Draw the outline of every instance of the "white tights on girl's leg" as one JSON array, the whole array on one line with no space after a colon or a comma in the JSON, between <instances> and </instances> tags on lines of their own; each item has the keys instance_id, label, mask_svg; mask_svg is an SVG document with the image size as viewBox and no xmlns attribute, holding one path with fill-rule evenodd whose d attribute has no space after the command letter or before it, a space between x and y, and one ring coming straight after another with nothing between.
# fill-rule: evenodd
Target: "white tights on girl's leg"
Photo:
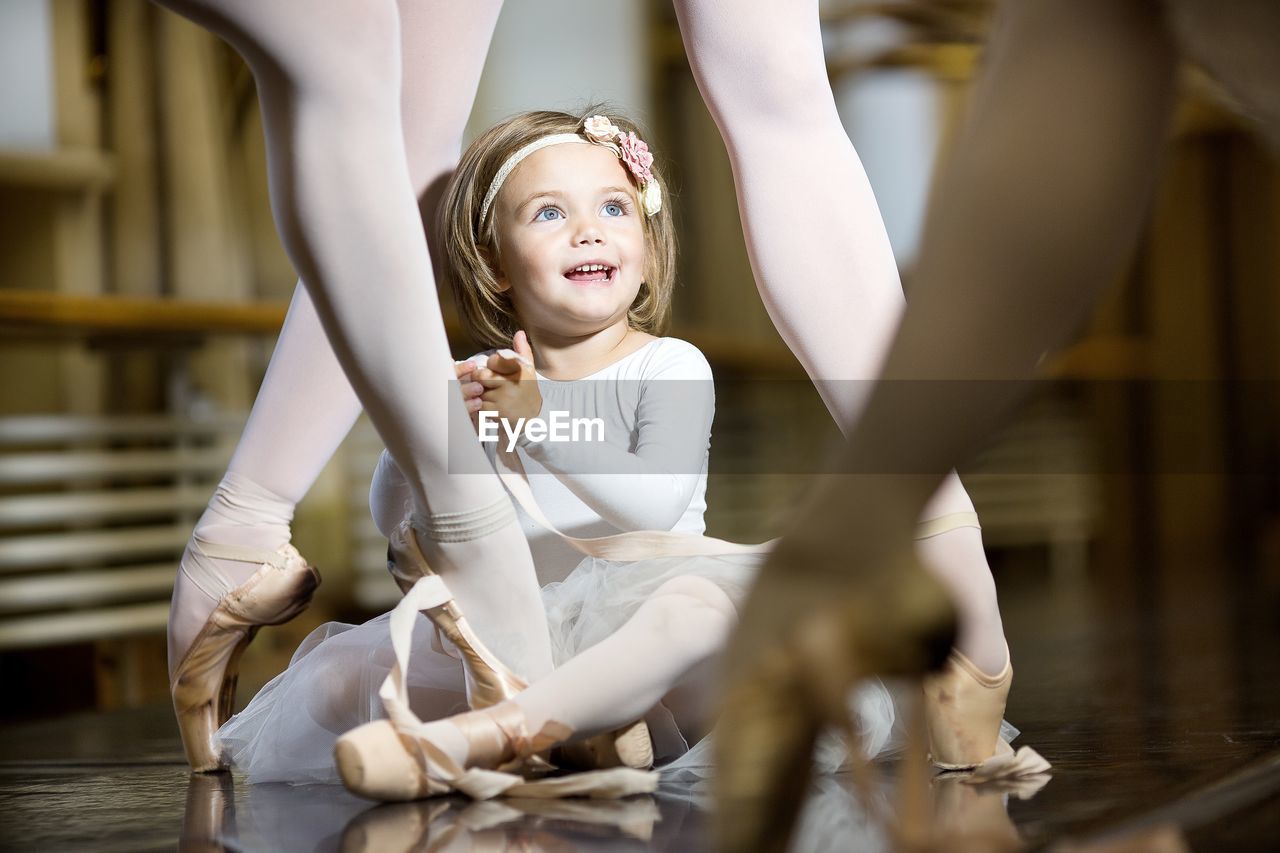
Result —
<instances>
[{"instance_id":1,"label":"white tights on girl's leg","mask_svg":"<svg viewBox=\"0 0 1280 853\"><path fill-rule=\"evenodd\" d=\"M310 300L298 297L231 470L286 503L300 499L349 428L356 412L351 385L410 480L417 513L466 511L494 503L503 493L495 476L449 478L448 428L471 429L457 392L415 193L438 179L454 164L499 4L407 3L403 14L391 0L374 3L338 0L318 10L311 3L184 0L168 4L226 38L249 62L258 85L267 142L273 211L286 248L307 285ZM551 666L543 615L527 546L514 523L490 536L456 546L422 543L476 626L505 624L508 634L521 637L526 671L535 676ZM171 652L179 659L214 602L184 588L185 571L179 574ZM279 525L267 524L260 530L221 533L267 544L281 539ZM256 567L218 561L229 582ZM320 327L334 347L321 347ZM324 407L324 419L306 416ZM481 453L473 444L458 451Z\"/></svg>"},{"instance_id":2,"label":"white tights on girl's leg","mask_svg":"<svg viewBox=\"0 0 1280 853\"><path fill-rule=\"evenodd\" d=\"M761 296L778 330L817 385L831 413L847 435L859 416L871 381L877 374L905 305L893 253L867 176L839 119L824 63L817 0L778 3L768 0L677 0L676 9L696 80L724 138L730 156L749 254ZM999 672L1006 662L1006 651L994 588L979 535L954 530L925 541L924 558L946 584L957 602L961 625L958 648L986 672ZM974 509L955 473L949 475L924 511L924 519Z\"/></svg>"},{"instance_id":3,"label":"white tights on girl's leg","mask_svg":"<svg viewBox=\"0 0 1280 853\"><path fill-rule=\"evenodd\" d=\"M736 609L722 590L706 578L685 575L663 583L615 633L571 659L513 699L523 712L528 731L534 734L553 721L572 728L575 739L616 729L642 717L693 670L722 650L736 621ZM467 741L448 719L428 723L422 734L462 765L467 755ZM687 721L679 720L683 731Z\"/></svg>"}]
</instances>

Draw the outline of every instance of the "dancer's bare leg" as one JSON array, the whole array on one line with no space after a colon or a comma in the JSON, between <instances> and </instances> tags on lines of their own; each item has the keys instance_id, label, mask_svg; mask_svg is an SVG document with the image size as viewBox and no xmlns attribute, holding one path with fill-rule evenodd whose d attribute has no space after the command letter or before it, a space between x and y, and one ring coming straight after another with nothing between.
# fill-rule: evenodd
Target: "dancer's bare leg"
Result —
<instances>
[{"instance_id":1,"label":"dancer's bare leg","mask_svg":"<svg viewBox=\"0 0 1280 853\"><path fill-rule=\"evenodd\" d=\"M883 360L905 304L894 255L867 175L840 121L824 63L817 0L781 3L764 0L678 0L676 7L694 75L725 140L730 155L749 254L761 295L775 325L816 385L844 434L851 432ZM985 671L998 672L1005 666L1006 650L995 590L978 531L964 527L923 541L920 554L956 600L961 624L956 646ZM974 510L959 478L950 473L923 511L923 519Z\"/></svg>"},{"instance_id":2,"label":"dancer's bare leg","mask_svg":"<svg viewBox=\"0 0 1280 853\"><path fill-rule=\"evenodd\" d=\"M411 479L417 516L500 507L506 498L495 476L449 477L448 427L470 429L456 387L414 190L451 165L499 4L406 3L404 18L393 1L253 4L245 0L217 4L201 1L167 4L226 38L247 60L257 80L266 131L273 208L287 251L301 275L335 354L387 445ZM516 524L510 521L472 541L443 544L428 540L421 542L435 569L445 576L477 630L508 663L535 676L550 667L543 615L527 546ZM410 162L405 147L422 141L420 134L447 141L421 161ZM402 54L407 96L422 93L417 113L400 111ZM462 108L435 114L436 99L459 98ZM443 149L451 151L445 167L427 160ZM283 451L290 451L291 435L278 436ZM465 35L452 28L461 22L471 29ZM324 460L312 463L311 480Z\"/></svg>"}]
</instances>

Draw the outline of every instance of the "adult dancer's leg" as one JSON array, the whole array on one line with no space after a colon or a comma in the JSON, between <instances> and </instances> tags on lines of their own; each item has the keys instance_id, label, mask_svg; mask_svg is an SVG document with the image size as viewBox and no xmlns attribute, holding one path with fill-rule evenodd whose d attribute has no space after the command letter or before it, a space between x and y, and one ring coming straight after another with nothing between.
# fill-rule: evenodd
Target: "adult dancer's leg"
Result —
<instances>
[{"instance_id":1,"label":"adult dancer's leg","mask_svg":"<svg viewBox=\"0 0 1280 853\"><path fill-rule=\"evenodd\" d=\"M707 0L677 0L676 9L695 78L728 147L750 259L764 304L780 333L806 369L843 432L849 434L862 409L905 305L894 255L868 178L839 118L825 67L816 0L790 2ZM1006 651L995 589L978 533L967 527L924 540L921 553L956 601L961 623L956 647L985 671L998 673L1006 663ZM950 474L923 511L924 519L974 510L958 478Z\"/></svg>"},{"instance_id":2,"label":"adult dancer's leg","mask_svg":"<svg viewBox=\"0 0 1280 853\"><path fill-rule=\"evenodd\" d=\"M267 137L273 207L281 234L336 354L384 440L411 477L416 513L429 528L431 515L500 507L506 499L495 477L448 477L447 438L449 426L469 428L456 388L450 386L452 368L414 192L451 167L499 4L407 4L404 13L387 0L381 3L275 4L184 2L169 5L226 38L248 61L258 83ZM423 548L466 608L475 627L509 663L536 676L551 666L541 608L527 547L517 526L500 513L495 527L473 541L440 543L424 538ZM253 445L236 457L273 460L270 415L255 416ZM319 448L290 477L296 500L323 463ZM344 404L343 425L326 435L327 454L349 427L350 408ZM401 113L401 58L406 81L404 93L415 109ZM275 437L283 451L292 447L293 435L286 431ZM438 91L447 93L443 115L433 113ZM406 154L406 138L423 155L411 163ZM340 387L329 364L326 387Z\"/></svg>"},{"instance_id":3,"label":"adult dancer's leg","mask_svg":"<svg viewBox=\"0 0 1280 853\"><path fill-rule=\"evenodd\" d=\"M790 664L803 669L811 696L833 695L853 677L880 669L892 650L873 646L866 627L850 617L869 617L867 600L895 595L884 567L912 564L910 537L913 522L941 479L980 442L1026 390L1039 354L1065 340L1134 240L1150 191L1172 101L1173 53L1152 4L1143 0L1030 0L1006 5L968 127L957 145L928 217L918 275L918 288L866 409L851 435L842 471L815 494L799 525L771 556L747 603L729 655L730 695L746 701L727 705L718 745L720 758L731 763L756 725L780 721L777 749L754 752L752 767L736 762L720 791L726 816L761 815L759 824L723 824L730 847L747 846L750 833L763 833L774 845L785 841L795 803L782 800L763 810L778 768L805 764L804 738L828 711L814 705L789 716L762 693L760 656L781 649ZM823 637L811 632L798 641L833 651L825 668L805 667L794 629L804 617L812 626L814 611L831 613ZM910 594L890 624L903 624L917 609ZM843 615L822 603L843 600Z\"/></svg>"}]
</instances>

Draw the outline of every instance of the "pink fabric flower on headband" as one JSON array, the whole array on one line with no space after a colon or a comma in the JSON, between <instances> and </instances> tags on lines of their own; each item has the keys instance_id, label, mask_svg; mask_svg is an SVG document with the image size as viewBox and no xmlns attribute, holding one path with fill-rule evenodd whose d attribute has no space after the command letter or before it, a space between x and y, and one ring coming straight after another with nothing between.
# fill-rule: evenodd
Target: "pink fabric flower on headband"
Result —
<instances>
[{"instance_id":1,"label":"pink fabric flower on headband","mask_svg":"<svg viewBox=\"0 0 1280 853\"><path fill-rule=\"evenodd\" d=\"M633 131L617 137L617 143L621 151L621 158L639 182L643 183L653 180L651 168L654 159L645 142L640 139Z\"/></svg>"},{"instance_id":2,"label":"pink fabric flower on headband","mask_svg":"<svg viewBox=\"0 0 1280 853\"><path fill-rule=\"evenodd\" d=\"M608 147L614 151L631 172L640 188L640 198L646 214L652 216L660 210L662 205L661 189L652 172L654 158L646 143L633 132L624 132L603 115L596 115L585 119L582 130L589 140Z\"/></svg>"}]
</instances>

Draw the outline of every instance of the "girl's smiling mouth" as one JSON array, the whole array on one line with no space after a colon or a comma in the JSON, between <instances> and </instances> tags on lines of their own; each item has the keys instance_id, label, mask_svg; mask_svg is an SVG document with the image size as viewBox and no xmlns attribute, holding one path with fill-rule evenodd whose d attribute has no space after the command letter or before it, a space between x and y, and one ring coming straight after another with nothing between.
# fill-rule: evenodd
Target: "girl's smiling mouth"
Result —
<instances>
[{"instance_id":1,"label":"girl's smiling mouth","mask_svg":"<svg viewBox=\"0 0 1280 853\"><path fill-rule=\"evenodd\" d=\"M599 261L592 261L575 266L564 273L564 277L575 283L582 284L593 284L607 286L612 284L616 277L617 270L615 266Z\"/></svg>"}]
</instances>

